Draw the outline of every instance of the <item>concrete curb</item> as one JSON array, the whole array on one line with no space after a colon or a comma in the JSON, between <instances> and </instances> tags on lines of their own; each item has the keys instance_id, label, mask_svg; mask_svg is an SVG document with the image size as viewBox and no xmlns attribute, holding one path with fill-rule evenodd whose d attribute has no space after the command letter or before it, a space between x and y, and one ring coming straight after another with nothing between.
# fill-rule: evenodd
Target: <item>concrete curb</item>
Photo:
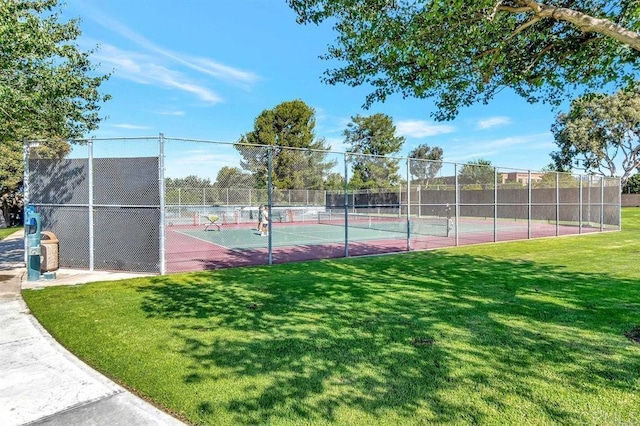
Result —
<instances>
[{"instance_id":1,"label":"concrete curb","mask_svg":"<svg viewBox=\"0 0 640 426\"><path fill-rule=\"evenodd\" d=\"M4 426L31 425L182 425L183 423L136 396L86 365L63 347L46 331L30 313L21 296L21 286L39 287L33 283L23 282L26 271L22 263L24 248L20 254L22 235L12 236L0 242L0 302L0 424ZM46 285L73 284L97 280L87 270L61 273L69 279L53 283L58 280L47 281ZM97 279L120 279L120 274L98 273Z\"/></svg>"}]
</instances>

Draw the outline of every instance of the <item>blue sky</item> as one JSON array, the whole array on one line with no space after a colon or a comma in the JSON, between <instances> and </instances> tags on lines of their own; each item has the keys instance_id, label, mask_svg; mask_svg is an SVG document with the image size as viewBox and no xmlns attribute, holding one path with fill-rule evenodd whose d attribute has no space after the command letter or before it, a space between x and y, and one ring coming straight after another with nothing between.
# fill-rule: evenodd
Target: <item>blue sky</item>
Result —
<instances>
[{"instance_id":1,"label":"blue sky","mask_svg":"<svg viewBox=\"0 0 640 426\"><path fill-rule=\"evenodd\" d=\"M556 113L546 104L530 104L506 90L488 105L478 105L464 109L453 122L435 122L430 115L434 110L433 100L403 99L397 95L365 111L361 106L369 89L365 87L330 86L321 82L322 72L332 64L319 58L335 40L330 25L302 26L295 23L295 15L284 0L133 0L111 0L107 1L69 0L63 14L68 18L80 17L83 34L78 44L85 50L100 45L92 60L105 72L113 72L112 78L103 85L103 91L114 97L103 106L102 113L108 117L92 136L101 137L152 136L163 132L166 136L234 142L243 134L252 130L254 119L263 111L285 101L300 99L316 110L316 136L326 138L334 150L344 151L342 132L352 116L385 113L393 118L398 134L406 138L403 156L420 143L443 147L445 161L464 163L479 158L490 160L496 166L538 170L550 163L549 153L555 149L550 129ZM180 148L172 144L166 160L168 175L175 178L195 174L214 179L219 165L236 161L228 155L212 160L217 166L207 166L201 153Z\"/></svg>"}]
</instances>

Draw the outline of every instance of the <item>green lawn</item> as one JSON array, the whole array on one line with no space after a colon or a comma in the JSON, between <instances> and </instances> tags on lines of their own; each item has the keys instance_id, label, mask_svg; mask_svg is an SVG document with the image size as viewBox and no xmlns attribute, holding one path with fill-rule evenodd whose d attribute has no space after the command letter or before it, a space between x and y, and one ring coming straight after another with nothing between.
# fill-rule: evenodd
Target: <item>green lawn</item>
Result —
<instances>
[{"instance_id":1,"label":"green lawn","mask_svg":"<svg viewBox=\"0 0 640 426\"><path fill-rule=\"evenodd\" d=\"M5 238L22 229L22 227L11 227L9 228L0 228L0 240L4 239Z\"/></svg>"},{"instance_id":2,"label":"green lawn","mask_svg":"<svg viewBox=\"0 0 640 426\"><path fill-rule=\"evenodd\" d=\"M234 269L28 291L22 293L34 315L63 344L96 369L195 424L329 424L346 425L451 423L456 424L640 424L640 345L624 335L640 326L640 209L624 209L622 232L488 245L407 254Z\"/></svg>"}]
</instances>

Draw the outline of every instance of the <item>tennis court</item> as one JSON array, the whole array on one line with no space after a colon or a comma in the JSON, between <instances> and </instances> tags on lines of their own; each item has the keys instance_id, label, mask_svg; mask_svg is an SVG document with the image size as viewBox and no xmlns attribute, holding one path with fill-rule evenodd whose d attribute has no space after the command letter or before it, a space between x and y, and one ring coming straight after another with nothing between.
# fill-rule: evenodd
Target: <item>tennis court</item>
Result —
<instances>
[{"instance_id":1,"label":"tennis court","mask_svg":"<svg viewBox=\"0 0 640 426\"><path fill-rule=\"evenodd\" d=\"M521 220L496 220L489 218L460 218L458 223L445 217L413 217L410 221L408 233L406 217L388 215L348 214L346 222L344 213L318 213L314 221L272 222L271 253L273 263L280 263L325 258L336 258L345 256L345 228L347 234L349 255L353 256L400 252L410 250L424 250L462 245L514 240L593 232L599 229L540 222L529 223ZM255 222L243 222L238 224L223 224L219 230L208 228L204 225L182 225L167 227L167 268L169 272L178 272L264 264L269 262L269 237L260 235Z\"/></svg>"},{"instance_id":2,"label":"tennis court","mask_svg":"<svg viewBox=\"0 0 640 426\"><path fill-rule=\"evenodd\" d=\"M344 256L346 246L351 256L407 251L407 218L394 215L349 214L346 219L349 226L345 228L345 214L328 214L316 214L316 219L294 222L272 222L271 245L272 262L279 263L324 258L335 258ZM181 225L168 227L166 236L167 252L167 270L173 272L264 264L269 261L269 237L260 235L255 222L243 222L236 224L223 224L219 231L200 225ZM449 231L447 218L430 218L412 219L410 225L412 240L427 239L432 243L441 239L434 247L454 244L447 235ZM345 237L349 239L345 247Z\"/></svg>"},{"instance_id":3,"label":"tennis court","mask_svg":"<svg viewBox=\"0 0 640 426\"><path fill-rule=\"evenodd\" d=\"M407 218L399 217L368 215L349 215L346 222L344 214L327 213L319 213L317 223L310 222L288 223L273 223L271 241L273 248L283 247L334 244L345 243L345 223L348 223L348 238L350 242L376 241L387 240L407 240ZM219 232L201 229L183 229L178 232L203 242L234 250L248 250L268 247L268 238L264 236L255 228L235 226L223 226ZM411 220L411 234L439 236L447 237L447 223L445 217L429 220Z\"/></svg>"},{"instance_id":4,"label":"tennis court","mask_svg":"<svg viewBox=\"0 0 640 426\"><path fill-rule=\"evenodd\" d=\"M273 263L431 249L482 243L620 230L620 179L563 173L545 172L396 158L389 164L387 158L365 155L207 141L160 138L154 141L141 138L160 154L129 158L112 157L114 140L106 140L109 156L97 155L90 149L86 158L55 160L33 158L28 162L29 200L41 215L43 227L55 233L59 240L59 266L167 273ZM240 180L236 174L222 174L215 182L193 181L165 175L163 151L169 144L180 144L181 150L206 148L216 152L230 151L229 168L235 164L243 171ZM388 176L371 188L371 182L351 182L356 164L380 167ZM267 206L272 224L272 237L261 237L256 230L260 208ZM478 172L478 181L467 183L467 170ZM437 170L427 179L424 171ZM257 163L247 169L249 159Z\"/></svg>"}]
</instances>

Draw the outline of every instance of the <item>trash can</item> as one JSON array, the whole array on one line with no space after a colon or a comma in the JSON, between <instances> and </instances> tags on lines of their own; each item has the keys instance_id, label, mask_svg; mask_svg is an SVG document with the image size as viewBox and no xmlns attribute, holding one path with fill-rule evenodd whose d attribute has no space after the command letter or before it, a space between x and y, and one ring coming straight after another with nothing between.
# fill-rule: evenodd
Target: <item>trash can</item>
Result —
<instances>
[{"instance_id":1,"label":"trash can","mask_svg":"<svg viewBox=\"0 0 640 426\"><path fill-rule=\"evenodd\" d=\"M42 231L41 244L42 251L41 254L41 272L47 272L57 270L59 267L59 240L53 232L47 231Z\"/></svg>"}]
</instances>

